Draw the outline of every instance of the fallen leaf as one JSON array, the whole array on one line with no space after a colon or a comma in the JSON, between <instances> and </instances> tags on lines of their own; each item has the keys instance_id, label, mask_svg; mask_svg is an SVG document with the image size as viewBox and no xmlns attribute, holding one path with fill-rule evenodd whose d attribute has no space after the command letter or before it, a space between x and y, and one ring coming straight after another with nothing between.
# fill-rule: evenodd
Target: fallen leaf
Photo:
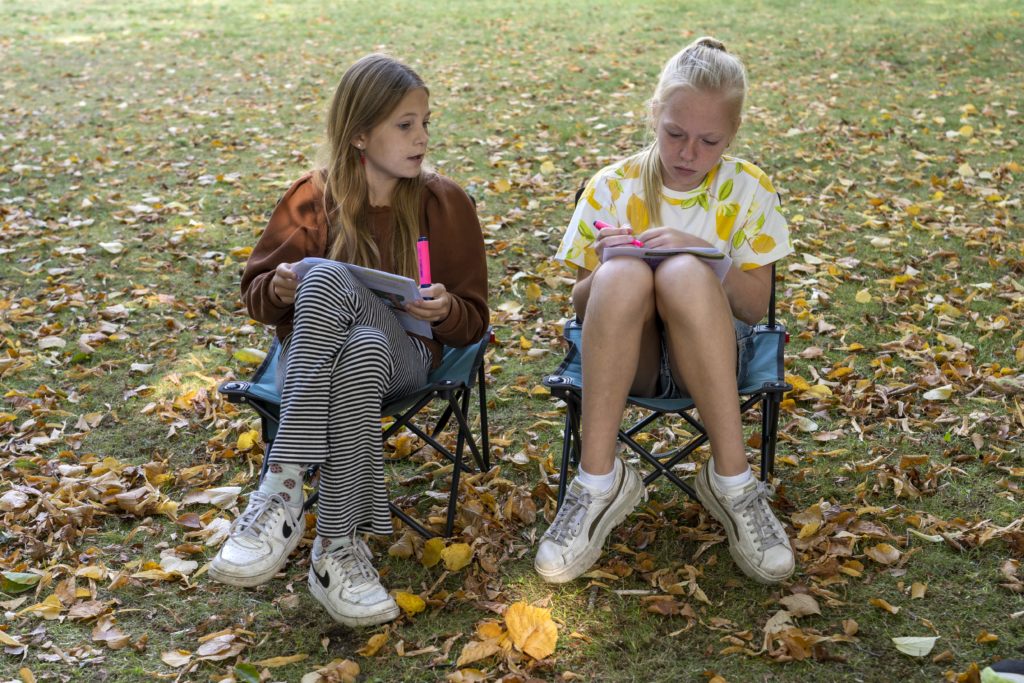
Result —
<instances>
[{"instance_id":1,"label":"fallen leaf","mask_svg":"<svg viewBox=\"0 0 1024 683\"><path fill-rule=\"evenodd\" d=\"M545 609L532 606L524 602L517 602L509 607L505 614L505 623L512 641L516 648L538 660L544 659L554 652L557 640L557 628L551 618L549 609Z\"/></svg>"}]
</instances>

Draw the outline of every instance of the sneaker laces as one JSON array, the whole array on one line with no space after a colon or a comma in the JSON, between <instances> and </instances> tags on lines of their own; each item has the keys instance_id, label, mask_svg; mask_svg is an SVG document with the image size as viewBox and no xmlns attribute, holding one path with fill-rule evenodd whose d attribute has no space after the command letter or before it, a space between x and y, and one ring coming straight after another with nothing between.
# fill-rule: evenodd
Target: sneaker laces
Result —
<instances>
[{"instance_id":1,"label":"sneaker laces","mask_svg":"<svg viewBox=\"0 0 1024 683\"><path fill-rule=\"evenodd\" d=\"M592 502L591 493L581 484L578 489L571 485L562 505L557 514L555 519L542 538L549 540L561 546L567 546L570 541L578 535L582 527L582 523Z\"/></svg>"},{"instance_id":2,"label":"sneaker laces","mask_svg":"<svg viewBox=\"0 0 1024 683\"><path fill-rule=\"evenodd\" d=\"M756 485L740 495L731 501L731 506L734 512L743 517L745 523L755 531L759 544L758 551L763 552L777 545L784 545L786 537L780 523L770 509L768 501L774 491L762 481L757 480Z\"/></svg>"},{"instance_id":3,"label":"sneaker laces","mask_svg":"<svg viewBox=\"0 0 1024 683\"><path fill-rule=\"evenodd\" d=\"M250 494L249 502L243 514L233 522L229 535L232 539L239 540L245 538L256 540L264 533L268 524L275 516L276 508L284 508L284 501L276 494L268 494L257 490Z\"/></svg>"},{"instance_id":4,"label":"sneaker laces","mask_svg":"<svg viewBox=\"0 0 1024 683\"><path fill-rule=\"evenodd\" d=\"M379 583L379 574L372 564L372 556L368 546L362 539L353 538L351 543L328 551L328 556L338 563L340 570L347 578L352 588L369 583Z\"/></svg>"}]
</instances>

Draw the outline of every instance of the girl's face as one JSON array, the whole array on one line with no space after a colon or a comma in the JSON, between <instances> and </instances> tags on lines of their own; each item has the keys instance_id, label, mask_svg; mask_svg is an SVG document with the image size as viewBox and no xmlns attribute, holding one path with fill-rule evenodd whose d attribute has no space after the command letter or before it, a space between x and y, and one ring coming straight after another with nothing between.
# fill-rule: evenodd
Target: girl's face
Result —
<instances>
[{"instance_id":1,"label":"girl's face","mask_svg":"<svg viewBox=\"0 0 1024 683\"><path fill-rule=\"evenodd\" d=\"M674 191L688 191L700 186L708 172L716 165L735 134L731 108L725 98L717 93L678 89L663 104L655 121L656 138L665 186Z\"/></svg>"},{"instance_id":2,"label":"girl's face","mask_svg":"<svg viewBox=\"0 0 1024 683\"><path fill-rule=\"evenodd\" d=\"M426 151L429 137L428 130L430 115L427 91L421 88L409 91L390 114L367 133L356 136L352 143L365 155L365 168L368 182L371 186L391 188L398 179L417 177L420 173Z\"/></svg>"}]
</instances>

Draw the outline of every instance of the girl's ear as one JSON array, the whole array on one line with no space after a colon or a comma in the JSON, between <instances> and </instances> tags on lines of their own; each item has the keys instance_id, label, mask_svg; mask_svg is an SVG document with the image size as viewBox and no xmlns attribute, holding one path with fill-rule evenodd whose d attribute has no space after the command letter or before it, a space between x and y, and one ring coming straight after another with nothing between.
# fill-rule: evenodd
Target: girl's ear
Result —
<instances>
[{"instance_id":1,"label":"girl's ear","mask_svg":"<svg viewBox=\"0 0 1024 683\"><path fill-rule=\"evenodd\" d=\"M361 150L365 149L367 141L366 139L366 135L361 133L353 138L351 144L358 149Z\"/></svg>"}]
</instances>

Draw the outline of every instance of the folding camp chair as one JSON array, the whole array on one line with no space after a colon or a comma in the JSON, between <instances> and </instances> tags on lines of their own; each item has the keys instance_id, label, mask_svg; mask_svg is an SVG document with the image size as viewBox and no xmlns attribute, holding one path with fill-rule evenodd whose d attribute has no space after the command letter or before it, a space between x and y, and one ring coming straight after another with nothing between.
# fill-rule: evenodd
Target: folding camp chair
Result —
<instances>
[{"instance_id":1,"label":"folding camp chair","mask_svg":"<svg viewBox=\"0 0 1024 683\"><path fill-rule=\"evenodd\" d=\"M426 383L418 390L382 407L382 417L393 417L394 421L383 430L384 441L406 427L453 463L444 535L452 536L460 475L473 470L464 462L463 455L467 444L481 473L490 469L484 358L486 347L494 337L490 327L478 342L462 348L444 347L442 365L429 373ZM251 405L261 417L265 453L270 453L279 423L280 397L276 385L276 369L281 347L276 337L263 361L250 381L228 381L220 385L219 390L231 403L245 403ZM412 420L436 398L445 401L445 407L431 429L425 429ZM481 434L479 446L473 433L469 418L470 398L474 384L478 386ZM397 504L389 502L391 513L420 534L428 538L436 535L411 517ZM457 431L454 452L439 441L438 436L446 429L453 417ZM315 503L315 494L306 501L307 509ZM269 458L265 456L261 476L265 473Z\"/></svg>"},{"instance_id":2,"label":"folding camp chair","mask_svg":"<svg viewBox=\"0 0 1024 683\"><path fill-rule=\"evenodd\" d=\"M629 396L626 404L637 408L642 417L630 426L620 427L617 439L654 468L643 478L646 485L663 476L696 500L695 490L672 470L708 439L705 428L693 414L694 403L690 397L659 399ZM761 405L761 479L766 480L773 471L778 431L779 407L784 393L792 388L784 379L784 345L788 337L784 326L775 320L774 266L768 323L755 326L754 355L739 392L741 416L754 407ZM560 508L566 491L569 465L578 466L581 455L582 442L580 430L582 407L582 364L581 350L582 324L574 318L564 325L564 337L569 346L568 353L554 373L543 378L543 384L567 405L564 429L557 502ZM655 453L644 447L635 437L656 420L676 415L696 430L696 434L685 444L667 451Z\"/></svg>"}]
</instances>

